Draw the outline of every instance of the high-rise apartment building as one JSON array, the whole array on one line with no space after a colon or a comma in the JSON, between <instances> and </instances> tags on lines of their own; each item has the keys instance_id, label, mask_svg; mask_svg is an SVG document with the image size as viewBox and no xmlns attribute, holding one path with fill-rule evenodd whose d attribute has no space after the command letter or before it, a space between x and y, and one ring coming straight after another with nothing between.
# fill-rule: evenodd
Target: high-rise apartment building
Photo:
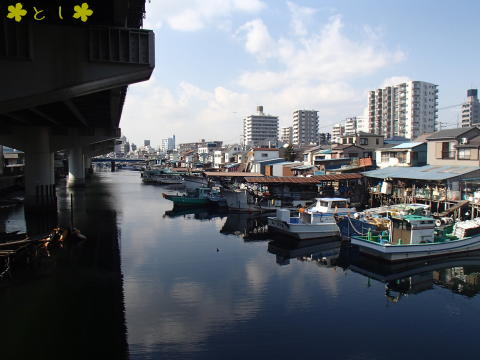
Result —
<instances>
[{"instance_id":1,"label":"high-rise apartment building","mask_svg":"<svg viewBox=\"0 0 480 360\"><path fill-rule=\"evenodd\" d=\"M293 140L292 136L293 134L293 128L291 127L281 127L280 132L280 141L285 144L291 144Z\"/></svg>"},{"instance_id":2,"label":"high-rise apartment building","mask_svg":"<svg viewBox=\"0 0 480 360\"><path fill-rule=\"evenodd\" d=\"M376 134L383 135L387 138L395 136L400 136L411 139L415 138L424 133L434 132L436 127L438 100L438 92L437 85L421 81L409 81L400 84L370 91L368 97L368 132Z\"/></svg>"},{"instance_id":3,"label":"high-rise apartment building","mask_svg":"<svg viewBox=\"0 0 480 360\"><path fill-rule=\"evenodd\" d=\"M360 132L364 132L368 133L369 131L369 120L368 116L356 116L356 129L357 133Z\"/></svg>"},{"instance_id":4,"label":"high-rise apartment building","mask_svg":"<svg viewBox=\"0 0 480 360\"><path fill-rule=\"evenodd\" d=\"M248 146L259 147L263 146L276 147L278 144L278 139L279 121L278 116L266 115L263 111L263 106L257 106L257 114L251 115L244 119L243 136L244 146Z\"/></svg>"},{"instance_id":5,"label":"high-rise apartment building","mask_svg":"<svg viewBox=\"0 0 480 360\"><path fill-rule=\"evenodd\" d=\"M341 137L345 135L345 126L340 123L333 125L331 137L333 143L340 143L341 139Z\"/></svg>"},{"instance_id":6,"label":"high-rise apartment building","mask_svg":"<svg viewBox=\"0 0 480 360\"><path fill-rule=\"evenodd\" d=\"M161 146L161 151L166 152L170 150L174 150L175 148L175 135L174 135L170 138L162 139Z\"/></svg>"},{"instance_id":7,"label":"high-rise apartment building","mask_svg":"<svg viewBox=\"0 0 480 360\"><path fill-rule=\"evenodd\" d=\"M468 89L467 92L467 98L466 103L462 104L461 111L461 126L463 127L480 126L480 105L478 97L478 93L477 89Z\"/></svg>"},{"instance_id":8,"label":"high-rise apartment building","mask_svg":"<svg viewBox=\"0 0 480 360\"><path fill-rule=\"evenodd\" d=\"M318 143L318 121L318 111L314 110L296 110L293 114L293 132L292 136L293 144L301 145L314 143Z\"/></svg>"},{"instance_id":9,"label":"high-rise apartment building","mask_svg":"<svg viewBox=\"0 0 480 360\"><path fill-rule=\"evenodd\" d=\"M345 119L345 135L355 135L357 132L357 117L350 117Z\"/></svg>"}]
</instances>

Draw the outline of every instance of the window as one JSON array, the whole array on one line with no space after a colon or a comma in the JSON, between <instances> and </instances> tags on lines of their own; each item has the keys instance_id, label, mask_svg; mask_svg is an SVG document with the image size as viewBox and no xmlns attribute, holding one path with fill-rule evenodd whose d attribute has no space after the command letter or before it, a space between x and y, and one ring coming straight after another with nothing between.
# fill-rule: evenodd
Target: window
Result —
<instances>
[{"instance_id":1,"label":"window","mask_svg":"<svg viewBox=\"0 0 480 360\"><path fill-rule=\"evenodd\" d=\"M470 160L471 158L471 149L459 149L458 152L458 159L461 160Z\"/></svg>"},{"instance_id":2,"label":"window","mask_svg":"<svg viewBox=\"0 0 480 360\"><path fill-rule=\"evenodd\" d=\"M261 156L264 157L268 157L268 154L266 153L262 153Z\"/></svg>"},{"instance_id":3,"label":"window","mask_svg":"<svg viewBox=\"0 0 480 360\"><path fill-rule=\"evenodd\" d=\"M390 155L389 152L382 152L381 155L381 161L382 163L387 162L389 162Z\"/></svg>"},{"instance_id":4,"label":"window","mask_svg":"<svg viewBox=\"0 0 480 360\"><path fill-rule=\"evenodd\" d=\"M345 201L334 201L336 202L332 202L332 208L336 208L334 207L341 208L346 208L347 206Z\"/></svg>"},{"instance_id":5,"label":"window","mask_svg":"<svg viewBox=\"0 0 480 360\"><path fill-rule=\"evenodd\" d=\"M368 145L368 138L360 138L360 145Z\"/></svg>"},{"instance_id":6,"label":"window","mask_svg":"<svg viewBox=\"0 0 480 360\"><path fill-rule=\"evenodd\" d=\"M348 138L348 142L349 144L353 144L354 142L354 138Z\"/></svg>"},{"instance_id":7,"label":"window","mask_svg":"<svg viewBox=\"0 0 480 360\"><path fill-rule=\"evenodd\" d=\"M450 142L442 142L442 159L454 159L455 157L455 151L450 150L453 148L453 147Z\"/></svg>"},{"instance_id":8,"label":"window","mask_svg":"<svg viewBox=\"0 0 480 360\"><path fill-rule=\"evenodd\" d=\"M345 138L343 138L342 141L343 144L347 144L347 139Z\"/></svg>"},{"instance_id":9,"label":"window","mask_svg":"<svg viewBox=\"0 0 480 360\"><path fill-rule=\"evenodd\" d=\"M376 138L376 145L379 145L379 138Z\"/></svg>"}]
</instances>

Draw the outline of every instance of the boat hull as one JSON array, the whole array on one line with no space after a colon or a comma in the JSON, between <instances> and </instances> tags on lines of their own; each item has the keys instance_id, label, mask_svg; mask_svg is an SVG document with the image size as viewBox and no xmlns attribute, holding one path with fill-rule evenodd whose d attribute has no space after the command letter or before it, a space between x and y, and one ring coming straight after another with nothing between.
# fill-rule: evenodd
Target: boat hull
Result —
<instances>
[{"instance_id":1,"label":"boat hull","mask_svg":"<svg viewBox=\"0 0 480 360\"><path fill-rule=\"evenodd\" d=\"M182 182L183 182L181 178L177 179L178 178L147 178L149 179L144 178L143 181L144 183L155 184L162 184L166 185L171 184L182 184Z\"/></svg>"},{"instance_id":2,"label":"boat hull","mask_svg":"<svg viewBox=\"0 0 480 360\"><path fill-rule=\"evenodd\" d=\"M186 196L180 196L164 194L163 195L164 198L173 202L175 207L176 206L182 206L186 207L187 206L191 207L198 206L208 206L214 204L207 198L194 198Z\"/></svg>"},{"instance_id":3,"label":"boat hull","mask_svg":"<svg viewBox=\"0 0 480 360\"><path fill-rule=\"evenodd\" d=\"M330 239L333 237L340 237L340 232L338 227L335 223L309 224L294 224L285 222L274 217L268 217L268 227L271 231L287 235L294 238L299 240L327 238Z\"/></svg>"},{"instance_id":4,"label":"boat hull","mask_svg":"<svg viewBox=\"0 0 480 360\"><path fill-rule=\"evenodd\" d=\"M404 261L414 259L461 253L480 249L480 235L470 238L446 242L442 243L428 244L402 245L381 245L371 241L367 241L353 237L351 239L351 244L359 246L359 251L367 255L378 257L388 261Z\"/></svg>"}]
</instances>

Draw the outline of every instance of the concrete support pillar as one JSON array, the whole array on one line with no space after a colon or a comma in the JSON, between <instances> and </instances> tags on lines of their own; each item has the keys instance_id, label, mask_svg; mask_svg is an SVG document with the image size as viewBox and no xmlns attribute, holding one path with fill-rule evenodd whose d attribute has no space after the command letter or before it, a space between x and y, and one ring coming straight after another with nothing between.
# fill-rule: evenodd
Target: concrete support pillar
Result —
<instances>
[{"instance_id":1,"label":"concrete support pillar","mask_svg":"<svg viewBox=\"0 0 480 360\"><path fill-rule=\"evenodd\" d=\"M93 172L91 157L86 155L84 156L85 168L85 175L86 177L90 177L90 176Z\"/></svg>"},{"instance_id":2,"label":"concrete support pillar","mask_svg":"<svg viewBox=\"0 0 480 360\"><path fill-rule=\"evenodd\" d=\"M28 141L26 142L25 151L25 206L29 209L35 209L56 208L56 197L54 173L54 154L50 150L50 137L48 129L45 126L33 129L29 129Z\"/></svg>"},{"instance_id":3,"label":"concrete support pillar","mask_svg":"<svg viewBox=\"0 0 480 360\"><path fill-rule=\"evenodd\" d=\"M69 150L68 164L69 166L69 172L67 184L69 187L82 186L85 184L85 171L84 156L83 151L81 146L75 146Z\"/></svg>"}]
</instances>

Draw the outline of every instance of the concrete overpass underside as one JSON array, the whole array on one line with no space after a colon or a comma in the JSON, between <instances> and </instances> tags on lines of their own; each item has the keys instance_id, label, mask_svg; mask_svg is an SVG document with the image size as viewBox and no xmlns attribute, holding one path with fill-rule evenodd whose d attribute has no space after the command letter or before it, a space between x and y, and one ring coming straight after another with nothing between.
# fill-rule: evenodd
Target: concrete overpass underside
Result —
<instances>
[{"instance_id":1,"label":"concrete overpass underside","mask_svg":"<svg viewBox=\"0 0 480 360\"><path fill-rule=\"evenodd\" d=\"M53 170L53 151L69 150L69 186L84 185L85 165L93 154L113 146L113 139L120 137L120 120L128 85L149 79L155 66L154 35L152 31L141 29L146 0L99 0L87 3L93 14L77 19L71 15L76 5L72 2L45 0L29 0L21 3L27 13L18 22L16 18L10 19L0 12L0 77L2 81L0 88L0 143L25 151L25 165L26 205L34 208L56 205ZM40 9L44 9L41 14L36 13Z\"/></svg>"}]
</instances>

